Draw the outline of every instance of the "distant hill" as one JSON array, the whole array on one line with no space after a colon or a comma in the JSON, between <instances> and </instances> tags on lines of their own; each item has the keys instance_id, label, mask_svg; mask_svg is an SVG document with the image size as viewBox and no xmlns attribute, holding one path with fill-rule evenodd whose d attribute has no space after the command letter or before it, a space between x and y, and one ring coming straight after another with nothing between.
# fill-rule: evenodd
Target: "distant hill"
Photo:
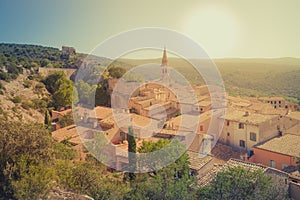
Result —
<instances>
[{"instance_id":1,"label":"distant hill","mask_svg":"<svg viewBox=\"0 0 300 200\"><path fill-rule=\"evenodd\" d=\"M226 89L230 94L235 96L239 95L244 96L282 96L290 101L299 102L300 98L300 58L286 58L264 59L234 59L215 59L214 61L220 72L224 81ZM203 80L190 63L183 59L175 58L169 58L169 65L173 67L181 73L193 84L204 84ZM155 63L160 64L162 59L158 58L156 59L139 59L135 60L131 59L121 59L119 60L129 65L134 66L150 63ZM195 62L205 63L205 61L199 60Z\"/></svg>"},{"instance_id":2,"label":"distant hill","mask_svg":"<svg viewBox=\"0 0 300 200\"><path fill-rule=\"evenodd\" d=\"M265 95L274 96L281 96L300 99L300 59L296 58L278 58L276 59L225 59L215 60L215 63L219 69L221 73L228 91L236 95L240 94L244 96L267 96Z\"/></svg>"},{"instance_id":3,"label":"distant hill","mask_svg":"<svg viewBox=\"0 0 300 200\"><path fill-rule=\"evenodd\" d=\"M300 58L290 58L260 59L253 58L247 59L231 58L229 59L215 59L214 61L222 76L227 90L231 95L252 96L283 96L291 101L298 102L300 99ZM33 70L39 67L60 68L76 68L80 67L81 62L86 56L86 54L77 53L68 59L62 58L62 51L56 48L39 46L40 45L14 44L2 44L0 46L0 80L10 79L15 79L19 73L23 73L23 69ZM127 70L135 66L143 64L155 63L160 64L162 58L152 59L118 59L114 61L110 59L96 56L89 56L94 65L103 66L111 65L123 67ZM193 84L205 84L202 78L196 71L190 63L183 59L175 58L170 57L169 60L169 65L173 67L184 76ZM152 71L153 74L160 73ZM201 59L196 62L203 62ZM9 71L5 74L5 69Z\"/></svg>"},{"instance_id":4,"label":"distant hill","mask_svg":"<svg viewBox=\"0 0 300 200\"><path fill-rule=\"evenodd\" d=\"M76 67L76 60L80 54L77 55L69 59L62 59L62 51L56 48L40 46L39 45L17 44L10 44L0 43L0 51L1 59L0 59L2 66L5 62L9 62L25 66L30 68L34 64L38 65L41 67L48 67L65 68Z\"/></svg>"},{"instance_id":5,"label":"distant hill","mask_svg":"<svg viewBox=\"0 0 300 200\"><path fill-rule=\"evenodd\" d=\"M12 44L0 43L0 80L4 80L7 81L16 79L18 75L26 72L32 74L38 72L38 68L67 68L78 69L87 56L86 54L78 53L67 55L57 48L47 47L42 46L38 45L20 44ZM99 57L91 55L88 59L89 61L89 65L96 66L106 66L112 63L116 66L123 66L123 63L115 62L109 58Z\"/></svg>"}]
</instances>

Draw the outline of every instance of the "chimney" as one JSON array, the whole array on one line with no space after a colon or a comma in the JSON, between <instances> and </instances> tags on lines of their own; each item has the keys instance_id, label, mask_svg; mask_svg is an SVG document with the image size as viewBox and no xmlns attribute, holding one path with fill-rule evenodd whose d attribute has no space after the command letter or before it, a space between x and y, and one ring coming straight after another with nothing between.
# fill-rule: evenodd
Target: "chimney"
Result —
<instances>
[{"instance_id":1,"label":"chimney","mask_svg":"<svg viewBox=\"0 0 300 200\"><path fill-rule=\"evenodd\" d=\"M249 112L247 110L244 115L244 117L245 117L249 116Z\"/></svg>"}]
</instances>

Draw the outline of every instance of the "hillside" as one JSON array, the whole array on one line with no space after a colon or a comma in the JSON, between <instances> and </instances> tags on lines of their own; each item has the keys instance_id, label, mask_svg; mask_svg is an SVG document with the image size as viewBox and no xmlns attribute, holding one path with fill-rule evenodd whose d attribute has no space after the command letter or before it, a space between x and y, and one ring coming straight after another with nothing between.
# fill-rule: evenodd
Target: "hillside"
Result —
<instances>
[{"instance_id":1,"label":"hillside","mask_svg":"<svg viewBox=\"0 0 300 200\"><path fill-rule=\"evenodd\" d=\"M3 88L2 93L3 93L0 97L0 114L5 120L20 121L20 120L28 122L38 122L43 123L44 119L44 113L48 102L50 98L48 93L44 85L39 82L35 80L28 80L27 76L20 74L16 79L9 82L9 83L2 81Z\"/></svg>"},{"instance_id":2,"label":"hillside","mask_svg":"<svg viewBox=\"0 0 300 200\"><path fill-rule=\"evenodd\" d=\"M56 71L64 71L68 78L73 78L76 71L81 65L87 55L79 53L71 53L67 54L56 48L39 46L40 45L10 44L6 44L0 43L0 117L2 117L6 120L21 120L29 122L36 121L43 122L44 118L45 109L53 109L53 98L46 89L43 81L45 77ZM84 73L90 78L92 73L95 76L99 76L99 74L107 65L111 64L112 60L104 57L89 56L88 63L89 68L85 63ZM124 63L114 62L113 66L124 66Z\"/></svg>"},{"instance_id":3,"label":"hillside","mask_svg":"<svg viewBox=\"0 0 300 200\"><path fill-rule=\"evenodd\" d=\"M300 90L299 86L300 82L300 59L290 58L281 58L277 59L236 59L218 60L214 60L219 69L225 82L226 89L230 92L236 95L249 96L261 96L265 95L272 96L281 96L300 99Z\"/></svg>"},{"instance_id":4,"label":"hillside","mask_svg":"<svg viewBox=\"0 0 300 200\"><path fill-rule=\"evenodd\" d=\"M62 51L56 48L35 45L13 44L0 44L0 93L1 109L3 113L20 108L20 112L28 116L32 115L28 110L24 110L22 106L12 105L11 99L19 96L33 99L45 97L46 93L39 96L32 95L36 90L34 85L38 84L41 78L38 74L38 68L45 68L51 69L58 68L79 68L86 55L78 53L67 58L64 57ZM215 59L214 61L220 72L223 78L227 92L234 96L282 96L290 101L299 103L300 97L300 59L294 58L262 59L236 59ZM110 64L114 66L122 67L127 70L135 66L152 63L161 64L161 58L144 60L134 59L118 59L112 62L111 59L94 56L90 56L89 60L96 67L89 70L85 69L86 73L93 73L98 76L97 70L103 70L106 66ZM169 65L185 76L187 80L194 84L204 84L203 80L190 63L183 59L169 57ZM205 65L206 60L193 60L200 63L201 65ZM159 72L152 71L150 76L157 77ZM23 87L31 82L29 87ZM30 117L25 118L30 120Z\"/></svg>"},{"instance_id":5,"label":"hillside","mask_svg":"<svg viewBox=\"0 0 300 200\"><path fill-rule=\"evenodd\" d=\"M226 89L230 94L235 96L239 95L244 96L282 96L291 101L299 102L300 98L300 90L299 86L300 82L300 59L294 58L279 58L277 59L215 59L214 61L220 72L224 81ZM169 58L169 65L173 67L181 73L193 84L204 84L203 80L190 63L183 59L175 58ZM160 64L162 59L158 58L156 59L138 60L124 59L119 60L130 65L135 66L150 63L155 63ZM205 61L197 60L193 60L196 62L202 62L199 64L205 64Z\"/></svg>"}]
</instances>

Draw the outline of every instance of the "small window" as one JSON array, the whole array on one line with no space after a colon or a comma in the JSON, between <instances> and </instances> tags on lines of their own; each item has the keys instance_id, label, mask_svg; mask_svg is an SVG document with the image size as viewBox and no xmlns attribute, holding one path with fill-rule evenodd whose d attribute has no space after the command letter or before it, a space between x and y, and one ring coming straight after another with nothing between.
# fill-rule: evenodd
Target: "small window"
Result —
<instances>
[{"instance_id":1,"label":"small window","mask_svg":"<svg viewBox=\"0 0 300 200\"><path fill-rule=\"evenodd\" d=\"M244 124L243 123L239 123L239 129L244 129Z\"/></svg>"},{"instance_id":2,"label":"small window","mask_svg":"<svg viewBox=\"0 0 300 200\"><path fill-rule=\"evenodd\" d=\"M231 125L230 124L230 123L227 119L227 126Z\"/></svg>"},{"instance_id":3,"label":"small window","mask_svg":"<svg viewBox=\"0 0 300 200\"><path fill-rule=\"evenodd\" d=\"M228 138L230 135L230 133L228 131L227 134Z\"/></svg>"},{"instance_id":4,"label":"small window","mask_svg":"<svg viewBox=\"0 0 300 200\"><path fill-rule=\"evenodd\" d=\"M252 132L250 132L250 140L252 141L256 141L256 133Z\"/></svg>"},{"instance_id":5,"label":"small window","mask_svg":"<svg viewBox=\"0 0 300 200\"><path fill-rule=\"evenodd\" d=\"M200 130L201 132L205 130L204 129L203 125L200 125Z\"/></svg>"},{"instance_id":6,"label":"small window","mask_svg":"<svg viewBox=\"0 0 300 200\"><path fill-rule=\"evenodd\" d=\"M279 104L281 104L281 101L279 101Z\"/></svg>"},{"instance_id":7,"label":"small window","mask_svg":"<svg viewBox=\"0 0 300 200\"><path fill-rule=\"evenodd\" d=\"M276 109L277 107L275 104L274 108Z\"/></svg>"},{"instance_id":8,"label":"small window","mask_svg":"<svg viewBox=\"0 0 300 200\"><path fill-rule=\"evenodd\" d=\"M287 167L289 166L286 164L282 164L282 170L283 170Z\"/></svg>"},{"instance_id":9,"label":"small window","mask_svg":"<svg viewBox=\"0 0 300 200\"><path fill-rule=\"evenodd\" d=\"M278 102L274 101L274 105L275 104Z\"/></svg>"},{"instance_id":10,"label":"small window","mask_svg":"<svg viewBox=\"0 0 300 200\"><path fill-rule=\"evenodd\" d=\"M276 162L274 160L270 160L269 166L275 168L276 168Z\"/></svg>"},{"instance_id":11,"label":"small window","mask_svg":"<svg viewBox=\"0 0 300 200\"><path fill-rule=\"evenodd\" d=\"M240 140L240 147L246 148L245 147L245 141L244 140Z\"/></svg>"}]
</instances>

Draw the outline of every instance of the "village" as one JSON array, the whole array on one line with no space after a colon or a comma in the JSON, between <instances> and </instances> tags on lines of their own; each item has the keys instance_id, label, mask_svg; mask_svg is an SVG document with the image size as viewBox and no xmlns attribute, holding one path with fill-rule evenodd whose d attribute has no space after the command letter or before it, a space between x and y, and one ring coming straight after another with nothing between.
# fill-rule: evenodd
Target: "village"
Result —
<instances>
[{"instance_id":1,"label":"village","mask_svg":"<svg viewBox=\"0 0 300 200\"><path fill-rule=\"evenodd\" d=\"M115 99L122 104L126 104L127 108L116 110L109 107L100 106L90 109L79 106L58 111L53 110L51 114L52 128L52 137L59 142L68 142L78 153L78 160L84 160L88 152L85 143L94 139L96 134L104 135L107 141L111 144L110 151L114 156L108 161L113 171L124 171L124 167L128 162L128 144L127 139L130 124L134 124L133 128L137 146L141 146L144 140L155 142L161 139L169 139L176 138L188 144L186 148L189 156L191 174L196 176L199 185L204 186L209 184L220 170L233 166L240 166L250 169L262 169L265 174L277 177L277 183L285 186L293 197L300 196L300 175L296 164L300 158L300 115L297 104L291 103L280 97L234 97L227 94L220 95L220 88L211 85L191 86L196 95L196 100L185 101L168 88L180 88L184 91L189 89L172 82L169 75L167 52L165 48L163 55L161 67L161 78L155 82L145 84L124 100L122 95ZM79 117L75 124L60 129L57 121L62 117L71 112ZM108 83L112 95L114 89L120 80L111 78ZM211 98L218 99L217 103L213 102Z\"/></svg>"}]
</instances>

